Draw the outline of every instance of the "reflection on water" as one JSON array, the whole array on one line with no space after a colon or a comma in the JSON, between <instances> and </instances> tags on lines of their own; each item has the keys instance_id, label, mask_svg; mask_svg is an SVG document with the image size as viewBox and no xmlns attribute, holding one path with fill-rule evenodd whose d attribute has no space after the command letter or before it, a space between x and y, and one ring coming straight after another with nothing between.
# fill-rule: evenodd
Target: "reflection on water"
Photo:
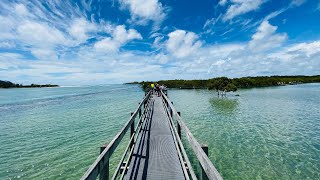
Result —
<instances>
[{"instance_id":1,"label":"reflection on water","mask_svg":"<svg viewBox=\"0 0 320 180\"><path fill-rule=\"evenodd\" d=\"M211 105L214 109L216 112L225 113L225 114L233 112L236 110L239 104L238 99L229 97L213 97L215 98L211 98L209 101Z\"/></svg>"}]
</instances>

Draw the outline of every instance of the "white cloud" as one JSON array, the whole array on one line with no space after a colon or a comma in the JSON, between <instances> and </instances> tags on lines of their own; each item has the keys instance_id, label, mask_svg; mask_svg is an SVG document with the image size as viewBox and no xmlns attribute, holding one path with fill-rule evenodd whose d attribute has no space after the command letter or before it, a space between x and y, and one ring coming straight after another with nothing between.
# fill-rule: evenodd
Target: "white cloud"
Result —
<instances>
[{"instance_id":1,"label":"white cloud","mask_svg":"<svg viewBox=\"0 0 320 180\"><path fill-rule=\"evenodd\" d=\"M85 12L80 11L78 7L73 5L68 1L64 2L60 1L49 1L44 4L37 1L28 1L22 0L18 3L3 1L0 2L0 6L2 9L0 12L0 33L1 47L8 47L9 46L8 42L13 42L23 49L29 51L38 59L53 60L70 51L74 51L71 49L80 45L90 46L90 42L86 41L91 38L102 39L94 46L98 49L106 49L110 51L117 51L119 47L134 39L142 39L141 35L136 30L132 29L127 30L122 26L116 26L104 20L100 20L97 22L93 22L87 19ZM47 10L51 8L51 12Z\"/></svg>"},{"instance_id":2,"label":"white cloud","mask_svg":"<svg viewBox=\"0 0 320 180\"><path fill-rule=\"evenodd\" d=\"M300 74L311 75L320 73L319 48L319 41L295 44L279 48L272 52L264 53L263 52L251 53L248 50L248 42L211 45L202 46L183 58L183 63L180 61L171 61L174 57L160 52L153 55L146 53L138 55L134 53L127 52L110 54L107 56L98 56L95 52L85 48L81 49L81 59L67 60L63 58L59 61L25 61L21 60L25 58L19 54L9 53L0 53L0 77L19 83L51 83L63 85L90 84L120 83L134 81L168 79L201 79L222 76L234 77L264 75L285 75ZM67 73L66 75L60 76L51 75L50 73ZM28 80L22 80L20 76L29 77ZM168 62L171 66L165 66ZM160 73L154 74L155 70Z\"/></svg>"},{"instance_id":3,"label":"white cloud","mask_svg":"<svg viewBox=\"0 0 320 180\"><path fill-rule=\"evenodd\" d=\"M14 48L16 46L15 43L14 43L10 41L2 41L4 42L0 42L0 48L7 48L5 49Z\"/></svg>"},{"instance_id":4,"label":"white cloud","mask_svg":"<svg viewBox=\"0 0 320 180\"><path fill-rule=\"evenodd\" d=\"M0 53L0 59L3 60L8 60L17 59L21 59L24 57L20 54L15 53L3 52L5 53Z\"/></svg>"},{"instance_id":5,"label":"white cloud","mask_svg":"<svg viewBox=\"0 0 320 180\"><path fill-rule=\"evenodd\" d=\"M256 33L252 36L252 40L249 43L249 48L254 51L262 51L267 50L281 46L281 45L287 38L287 34L285 33L281 33L283 34L276 33L277 27L275 26L270 25L268 21L263 21L258 28Z\"/></svg>"},{"instance_id":6,"label":"white cloud","mask_svg":"<svg viewBox=\"0 0 320 180\"><path fill-rule=\"evenodd\" d=\"M221 19L222 15L221 13L217 18L215 18L207 19L203 27L203 29L209 28L213 28L214 25Z\"/></svg>"},{"instance_id":7,"label":"white cloud","mask_svg":"<svg viewBox=\"0 0 320 180\"><path fill-rule=\"evenodd\" d=\"M169 62L169 58L168 55L163 54L165 53L160 53L156 55L155 55L154 59L161 64L167 64L165 63Z\"/></svg>"},{"instance_id":8,"label":"white cloud","mask_svg":"<svg viewBox=\"0 0 320 180\"><path fill-rule=\"evenodd\" d=\"M165 14L164 9L161 3L157 0L119 0L120 4L127 9L129 9L130 12L133 20L143 24L146 21L151 20L159 23L160 20L160 22L165 18Z\"/></svg>"},{"instance_id":9,"label":"white cloud","mask_svg":"<svg viewBox=\"0 0 320 180\"><path fill-rule=\"evenodd\" d=\"M98 28L94 23L89 22L83 18L78 18L80 19L75 19L72 24L69 30L70 35L79 42L85 42L89 37L89 33L91 32L95 32L99 29Z\"/></svg>"},{"instance_id":10,"label":"white cloud","mask_svg":"<svg viewBox=\"0 0 320 180\"><path fill-rule=\"evenodd\" d=\"M22 15L27 15L28 13L28 11L26 7L22 4L18 4L15 6L15 10L17 14Z\"/></svg>"},{"instance_id":11,"label":"white cloud","mask_svg":"<svg viewBox=\"0 0 320 180\"><path fill-rule=\"evenodd\" d=\"M290 6L300 6L306 2L306 0L292 0L290 4Z\"/></svg>"},{"instance_id":12,"label":"white cloud","mask_svg":"<svg viewBox=\"0 0 320 180\"><path fill-rule=\"evenodd\" d=\"M113 40L109 37L103 39L102 40L95 43L94 48L99 52L117 52L120 47L121 44L118 42Z\"/></svg>"},{"instance_id":13,"label":"white cloud","mask_svg":"<svg viewBox=\"0 0 320 180\"><path fill-rule=\"evenodd\" d=\"M182 30L177 30L168 34L169 38L166 43L166 47L168 51L178 58L182 58L187 56L195 51L199 48L200 48L202 44L201 41L198 40L198 36L194 33L193 32L189 32Z\"/></svg>"},{"instance_id":14,"label":"white cloud","mask_svg":"<svg viewBox=\"0 0 320 180\"><path fill-rule=\"evenodd\" d=\"M222 6L226 5L227 1L228 0L220 0L218 4L221 6Z\"/></svg>"},{"instance_id":15,"label":"white cloud","mask_svg":"<svg viewBox=\"0 0 320 180\"><path fill-rule=\"evenodd\" d=\"M123 45L132 40L137 39L142 39L142 37L140 33L133 29L126 30L125 27L126 26L120 25L113 30L112 35L112 39L111 37L107 37L103 39L100 41L96 42L94 46L97 51L102 52L115 52Z\"/></svg>"},{"instance_id":16,"label":"white cloud","mask_svg":"<svg viewBox=\"0 0 320 180\"><path fill-rule=\"evenodd\" d=\"M320 52L320 41L313 41L315 42L307 43L303 43L297 44L291 47L286 51L289 53L300 53L304 54L308 57L309 57L313 55Z\"/></svg>"},{"instance_id":17,"label":"white cloud","mask_svg":"<svg viewBox=\"0 0 320 180\"><path fill-rule=\"evenodd\" d=\"M112 34L114 38L114 40L115 40L121 43L122 44L123 44L131 40L136 39L142 39L142 38L141 34L136 31L137 30L132 29L126 30L125 27L126 26L120 25L116 27Z\"/></svg>"},{"instance_id":18,"label":"white cloud","mask_svg":"<svg viewBox=\"0 0 320 180\"><path fill-rule=\"evenodd\" d=\"M52 27L47 24L38 23L33 21L26 21L21 23L22 24L17 27L17 34L20 40L27 44L38 46L53 46L59 44L65 44L67 41L62 32L58 30L54 27Z\"/></svg>"},{"instance_id":19,"label":"white cloud","mask_svg":"<svg viewBox=\"0 0 320 180\"><path fill-rule=\"evenodd\" d=\"M238 76L305 74L320 74L320 62L319 41L287 45L283 42L287 39L286 33L277 33L277 27L272 25L265 19L259 26L250 41L222 44L203 44L197 34L183 30L176 30L167 35L158 33L151 34L149 39L154 38L153 45L149 40L147 44L155 48L150 51L118 51L121 47L132 41L142 39L141 34L137 31L121 25L117 25L101 20L93 21L86 17L84 10L72 5L71 1L46 1L20 0L18 4L4 0L0 4L0 49L9 48L26 51L28 55L16 53L0 52L0 77L9 80L19 83L51 83L63 85L119 83L133 81L183 78L184 79L201 79L222 76L240 77ZM135 20L156 21L156 16L149 12L140 12L139 8L131 12L131 7L129 3L125 7L129 9ZM231 19L239 15L252 11L242 7L251 3L240 0L229 0L230 8L234 5L238 5ZM216 23L217 19L208 20L204 26L204 30L218 28ZM154 5L161 5L155 14L165 14L160 1L152 1ZM30 61L29 52L36 56L38 60ZM273 18L283 11L277 11L268 17ZM87 40L92 38L100 40L97 42ZM88 4L86 9L90 9L90 0ZM250 24L250 20L244 23L244 25ZM170 27L162 32L168 32ZM59 61L52 61L58 57ZM46 8L41 4L46 3ZM142 2L140 6L146 6ZM60 76L54 76L57 72Z\"/></svg>"},{"instance_id":20,"label":"white cloud","mask_svg":"<svg viewBox=\"0 0 320 180\"><path fill-rule=\"evenodd\" d=\"M39 59L44 60L48 60L48 59L52 60L57 59L57 55L55 51L50 49L51 48L35 48L31 50L31 53Z\"/></svg>"},{"instance_id":21,"label":"white cloud","mask_svg":"<svg viewBox=\"0 0 320 180\"><path fill-rule=\"evenodd\" d=\"M223 20L230 20L237 16L253 11L259 9L260 5L261 5L265 2L262 0L231 0L231 4L232 3L229 7L226 13L223 18Z\"/></svg>"}]
</instances>

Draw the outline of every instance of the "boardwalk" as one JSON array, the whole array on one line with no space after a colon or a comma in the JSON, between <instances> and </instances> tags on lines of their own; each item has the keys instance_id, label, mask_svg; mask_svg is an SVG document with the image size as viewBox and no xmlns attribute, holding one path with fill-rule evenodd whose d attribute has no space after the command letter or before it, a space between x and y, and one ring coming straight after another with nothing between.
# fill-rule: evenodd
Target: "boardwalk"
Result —
<instances>
[{"instance_id":1,"label":"boardwalk","mask_svg":"<svg viewBox=\"0 0 320 180\"><path fill-rule=\"evenodd\" d=\"M127 179L174 179L178 180L181 179L185 179L182 168L182 166L179 160L178 154L173 137L170 130L168 117L164 109L161 98L154 95L151 97L154 101L152 117L144 122L142 130L138 138L137 144L135 147L133 155L126 178Z\"/></svg>"},{"instance_id":2,"label":"boardwalk","mask_svg":"<svg viewBox=\"0 0 320 180\"><path fill-rule=\"evenodd\" d=\"M180 113L175 110L172 103L162 91L162 97L158 97L149 92L139 104L138 108L131 115L130 119L121 130L107 146L101 148L101 153L83 176L81 179L96 179L98 176L101 180L110 179L145 179L158 180L162 179L166 180L175 179L173 180L188 179L223 179L208 157L208 147L200 144L192 134L181 118ZM130 140L120 161L114 173L109 173L109 160L113 153L116 149L130 128ZM202 170L196 175L190 162L185 149L184 144L181 139L182 132L185 136L188 144L197 159Z\"/></svg>"}]
</instances>

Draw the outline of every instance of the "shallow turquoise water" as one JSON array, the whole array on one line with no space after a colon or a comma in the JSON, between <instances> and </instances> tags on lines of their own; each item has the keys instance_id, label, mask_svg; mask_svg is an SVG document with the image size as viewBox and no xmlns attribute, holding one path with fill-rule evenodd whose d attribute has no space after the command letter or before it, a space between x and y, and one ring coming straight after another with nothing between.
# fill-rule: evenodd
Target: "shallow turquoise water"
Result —
<instances>
[{"instance_id":1,"label":"shallow turquoise water","mask_svg":"<svg viewBox=\"0 0 320 180\"><path fill-rule=\"evenodd\" d=\"M236 96L229 94L227 98L219 98L211 92L206 90L175 90L169 91L169 96L178 111L181 111L182 116L189 128L196 138L201 142L209 145L209 156L218 170L225 179L320 179L320 84L306 84L302 85L262 88L243 90L236 92L241 96Z\"/></svg>"},{"instance_id":2,"label":"shallow turquoise water","mask_svg":"<svg viewBox=\"0 0 320 180\"><path fill-rule=\"evenodd\" d=\"M320 84L305 84L303 85L250 89L237 92L240 96L229 94L227 98L218 98L214 92L205 90L170 90L168 93L177 110L181 111L182 115L188 126L195 136L201 142L209 145L209 156L225 179L320 179ZM0 179L18 178L27 179L79 179L95 159L99 152L99 146L111 140L129 118L130 112L134 110L142 99L144 93L136 85L111 85L109 86L77 87L45 88L37 89L0 89Z\"/></svg>"},{"instance_id":3,"label":"shallow turquoise water","mask_svg":"<svg viewBox=\"0 0 320 180\"><path fill-rule=\"evenodd\" d=\"M100 146L110 141L117 132L121 129L123 125L129 118L130 112L134 111L144 94L139 87L135 86L114 85L112 86L78 87L27 89L0 89L0 160L0 179L16 178L31 179L41 179L45 178L52 179L79 179L93 162L98 155Z\"/></svg>"}]
</instances>

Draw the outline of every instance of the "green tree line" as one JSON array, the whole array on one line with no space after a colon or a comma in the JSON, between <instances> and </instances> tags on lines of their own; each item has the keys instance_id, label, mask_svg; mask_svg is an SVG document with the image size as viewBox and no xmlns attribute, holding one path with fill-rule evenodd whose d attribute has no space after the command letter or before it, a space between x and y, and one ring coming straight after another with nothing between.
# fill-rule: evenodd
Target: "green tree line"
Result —
<instances>
[{"instance_id":1,"label":"green tree line","mask_svg":"<svg viewBox=\"0 0 320 180\"><path fill-rule=\"evenodd\" d=\"M315 76L263 76L251 77L233 78L221 77L213 78L205 80L163 80L156 82L141 82L142 88L145 89L149 88L151 83L163 84L169 88L193 89L207 89L212 90L229 92L230 91L235 91L239 88L245 88L262 87L273 86L290 85L304 83L313 83L320 82L320 74Z\"/></svg>"},{"instance_id":2,"label":"green tree line","mask_svg":"<svg viewBox=\"0 0 320 180\"><path fill-rule=\"evenodd\" d=\"M35 84L28 85L16 84L9 81L4 81L0 80L0 88L34 88L49 87L58 87L58 85L47 84L43 85Z\"/></svg>"}]
</instances>

